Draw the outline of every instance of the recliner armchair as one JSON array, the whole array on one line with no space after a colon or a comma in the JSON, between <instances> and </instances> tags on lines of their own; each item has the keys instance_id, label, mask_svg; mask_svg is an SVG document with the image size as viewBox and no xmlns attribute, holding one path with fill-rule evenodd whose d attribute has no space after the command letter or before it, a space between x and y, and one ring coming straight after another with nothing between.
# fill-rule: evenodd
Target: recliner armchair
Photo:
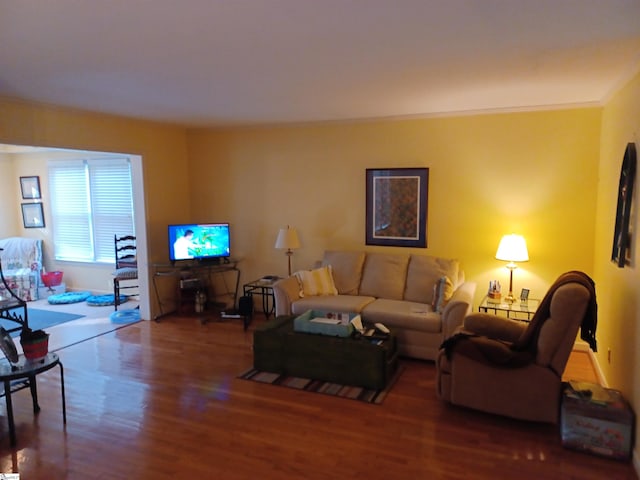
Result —
<instances>
[{"instance_id":1,"label":"recliner armchair","mask_svg":"<svg viewBox=\"0 0 640 480\"><path fill-rule=\"evenodd\" d=\"M476 313L468 315L459 331L444 342L436 360L437 370L436 388L438 397L453 404L519 419L552 423L558 423L563 373L580 327L582 339L587 341L592 349L596 350L595 334L597 310L594 282L584 273L573 271L561 275L546 294L529 324L519 321L484 313Z\"/></svg>"}]
</instances>

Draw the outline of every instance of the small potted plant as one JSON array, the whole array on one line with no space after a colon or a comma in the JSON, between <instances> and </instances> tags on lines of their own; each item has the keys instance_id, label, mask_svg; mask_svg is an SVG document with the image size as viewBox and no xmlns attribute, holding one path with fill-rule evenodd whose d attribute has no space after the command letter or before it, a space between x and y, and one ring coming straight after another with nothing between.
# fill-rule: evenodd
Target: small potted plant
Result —
<instances>
[{"instance_id":1,"label":"small potted plant","mask_svg":"<svg viewBox=\"0 0 640 480\"><path fill-rule=\"evenodd\" d=\"M38 360L46 356L48 352L48 346L49 334L48 334L42 330L33 330L25 326L22 330L20 338L20 342L22 346L25 357L29 360Z\"/></svg>"}]
</instances>

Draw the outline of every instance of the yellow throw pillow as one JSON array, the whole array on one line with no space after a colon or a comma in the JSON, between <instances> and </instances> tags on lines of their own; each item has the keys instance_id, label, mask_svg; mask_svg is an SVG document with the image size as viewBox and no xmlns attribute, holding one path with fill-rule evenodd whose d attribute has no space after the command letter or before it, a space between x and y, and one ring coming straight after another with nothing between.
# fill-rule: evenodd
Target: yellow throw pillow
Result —
<instances>
[{"instance_id":1,"label":"yellow throw pillow","mask_svg":"<svg viewBox=\"0 0 640 480\"><path fill-rule=\"evenodd\" d=\"M302 287L302 296L333 295L337 295L338 293L333 280L331 266L326 266L324 267L309 271L300 271L295 273Z\"/></svg>"},{"instance_id":2,"label":"yellow throw pillow","mask_svg":"<svg viewBox=\"0 0 640 480\"><path fill-rule=\"evenodd\" d=\"M433 296L432 307L435 312L441 313L444 308L453 295L453 285L451 281L447 276L442 276L434 286L434 292Z\"/></svg>"}]
</instances>

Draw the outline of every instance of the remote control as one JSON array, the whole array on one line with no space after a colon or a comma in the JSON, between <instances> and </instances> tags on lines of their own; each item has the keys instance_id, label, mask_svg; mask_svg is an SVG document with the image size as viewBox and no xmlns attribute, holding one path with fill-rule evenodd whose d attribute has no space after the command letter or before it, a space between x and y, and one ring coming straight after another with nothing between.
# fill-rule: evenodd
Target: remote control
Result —
<instances>
[{"instance_id":1,"label":"remote control","mask_svg":"<svg viewBox=\"0 0 640 480\"><path fill-rule=\"evenodd\" d=\"M390 330L383 324L379 322L378 322L374 324L375 327L382 332L388 334L390 333Z\"/></svg>"}]
</instances>

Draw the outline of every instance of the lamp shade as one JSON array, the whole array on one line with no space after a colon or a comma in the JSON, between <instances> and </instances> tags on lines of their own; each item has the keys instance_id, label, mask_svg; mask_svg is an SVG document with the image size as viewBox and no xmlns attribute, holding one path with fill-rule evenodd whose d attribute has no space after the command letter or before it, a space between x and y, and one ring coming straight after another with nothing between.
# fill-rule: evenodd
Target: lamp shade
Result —
<instances>
[{"instance_id":1,"label":"lamp shade","mask_svg":"<svg viewBox=\"0 0 640 480\"><path fill-rule=\"evenodd\" d=\"M525 262L529 260L529 258L525 239L520 235L510 234L502 237L496 253L496 259L509 262Z\"/></svg>"},{"instance_id":2,"label":"lamp shade","mask_svg":"<svg viewBox=\"0 0 640 480\"><path fill-rule=\"evenodd\" d=\"M282 249L293 250L301 247L298 235L296 229L287 227L280 229L276 240L275 247L277 249Z\"/></svg>"}]
</instances>

